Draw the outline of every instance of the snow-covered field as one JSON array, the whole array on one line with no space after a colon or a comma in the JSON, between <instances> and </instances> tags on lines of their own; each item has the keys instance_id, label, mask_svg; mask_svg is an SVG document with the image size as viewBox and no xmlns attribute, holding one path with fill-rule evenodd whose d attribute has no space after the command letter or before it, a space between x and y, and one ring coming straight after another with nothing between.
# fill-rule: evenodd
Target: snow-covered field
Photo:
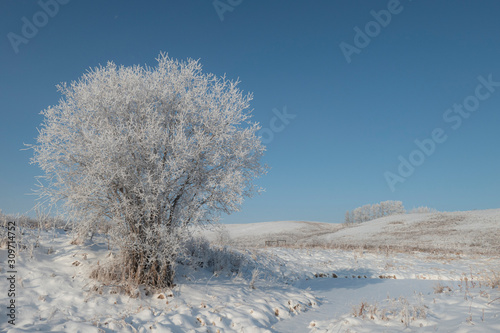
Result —
<instances>
[{"instance_id":1,"label":"snow-covered field","mask_svg":"<svg viewBox=\"0 0 500 333\"><path fill-rule=\"evenodd\" d=\"M15 294L16 314L15 326L10 324L4 310L0 317L0 331L15 332L334 332L500 332L500 237L500 210L392 216L344 229L337 225L307 222L273 222L231 226L207 236L216 243L225 242L227 246L218 248L239 263L241 270L232 272L228 267L205 268L199 263L179 265L175 288L152 294L144 289L138 290L134 297L127 296L118 286L104 286L89 278L93 266L111 259L105 237L95 237L94 242L83 247L70 244L72 238L62 230L40 232L38 247L29 247L16 254ZM2 259L0 291L0 305L5 309L11 298L6 296L9 285L6 261L7 249L1 248L0 253ZM264 241L284 239L288 247L264 247ZM417 247L428 252L416 252Z\"/></svg>"},{"instance_id":2,"label":"snow-covered field","mask_svg":"<svg viewBox=\"0 0 500 333\"><path fill-rule=\"evenodd\" d=\"M428 252L436 252L483 253L500 254L500 209L456 212L394 215L355 225L346 229L339 224L297 221L279 222L269 222L234 225L227 225L226 229L231 239L237 244L246 246L261 247L265 244L265 240L286 240L286 245L294 247L310 246L346 249L356 249L360 247L379 250L383 250L389 248L401 251L414 250L420 250ZM209 235L214 240L216 235Z\"/></svg>"}]
</instances>

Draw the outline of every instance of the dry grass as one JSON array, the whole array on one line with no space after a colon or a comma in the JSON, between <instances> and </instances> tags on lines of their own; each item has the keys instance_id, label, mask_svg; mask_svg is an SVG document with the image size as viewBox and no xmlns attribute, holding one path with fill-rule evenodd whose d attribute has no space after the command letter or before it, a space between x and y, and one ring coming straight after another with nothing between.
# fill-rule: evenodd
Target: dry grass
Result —
<instances>
[{"instance_id":1,"label":"dry grass","mask_svg":"<svg viewBox=\"0 0 500 333\"><path fill-rule=\"evenodd\" d=\"M130 296L133 298L137 297L139 283L128 275L122 265L117 262L111 262L101 266L98 262L96 267L91 271L90 277L98 281L101 285L96 285L91 288L91 291L97 291L101 290L102 295L102 286L110 287L110 293L115 294L125 294Z\"/></svg>"},{"instance_id":2,"label":"dry grass","mask_svg":"<svg viewBox=\"0 0 500 333\"><path fill-rule=\"evenodd\" d=\"M260 274L261 274L259 270L258 269L254 269L252 273L252 276L250 281L249 284L250 289L256 289L255 284L259 278Z\"/></svg>"},{"instance_id":3,"label":"dry grass","mask_svg":"<svg viewBox=\"0 0 500 333\"><path fill-rule=\"evenodd\" d=\"M498 214L482 215L482 211L477 212L460 212L425 214L420 217L407 220L399 216L392 219L385 218L350 226L329 234L314 238L299 239L295 242L287 242L286 248L310 248L333 249L355 251L361 249L374 252L385 253L397 252L402 253L422 252L445 255L453 254L490 255L497 256L500 252L500 226ZM367 235L365 226L375 230ZM356 233L348 232L352 228L358 228ZM379 229L374 229L372 225L377 225Z\"/></svg>"},{"instance_id":4,"label":"dry grass","mask_svg":"<svg viewBox=\"0 0 500 333\"><path fill-rule=\"evenodd\" d=\"M119 257L110 256L113 258L104 264L97 263L90 273L90 277L98 282L93 288L102 293L103 288L106 287L113 294L126 294L133 298L137 298L140 295L139 286L145 286L145 291L147 295L175 286L175 285L170 286L163 284L158 284L144 283L144 275L149 273L145 271L138 273L138 268L130 261L123 257L117 256ZM155 274L154 278L157 279L158 272L152 272ZM145 265L140 265L139 269L144 266Z\"/></svg>"},{"instance_id":5,"label":"dry grass","mask_svg":"<svg viewBox=\"0 0 500 333\"><path fill-rule=\"evenodd\" d=\"M500 272L495 271L491 270L491 271L481 274L480 277L482 279L483 283L490 287L494 289L496 288L500 289Z\"/></svg>"},{"instance_id":6,"label":"dry grass","mask_svg":"<svg viewBox=\"0 0 500 333\"><path fill-rule=\"evenodd\" d=\"M436 294L440 294L446 292L451 292L452 290L449 286L445 286L440 283L438 283L433 287L435 295Z\"/></svg>"},{"instance_id":7,"label":"dry grass","mask_svg":"<svg viewBox=\"0 0 500 333\"><path fill-rule=\"evenodd\" d=\"M498 256L500 252L500 210L478 211L400 215L387 217L359 224L339 225L330 225L323 223L302 222L303 227L289 231L268 234L260 232L235 237L231 239L233 246L245 248L261 248L266 240L286 240L286 245L278 244L272 244L276 247L299 249L315 248L320 249L335 249L351 251L366 251L388 254L422 252L434 255L483 255Z\"/></svg>"},{"instance_id":8,"label":"dry grass","mask_svg":"<svg viewBox=\"0 0 500 333\"><path fill-rule=\"evenodd\" d=\"M356 318L373 320L377 319L385 321L389 321L394 320L399 321L407 327L411 325L412 322L418 319L425 319L427 316L427 307L419 302L419 304L410 304L406 298L402 297L395 299L387 299L382 307L378 303L370 304L367 302L363 302L360 304L353 307L351 312L352 316Z\"/></svg>"},{"instance_id":9,"label":"dry grass","mask_svg":"<svg viewBox=\"0 0 500 333\"><path fill-rule=\"evenodd\" d=\"M443 248L424 246L412 246L392 244L392 245L359 244L339 243L320 243L316 244L288 244L284 246L280 246L281 248L300 249L326 249L324 250L333 249L347 251L359 253L361 251L386 254L387 255L395 253L413 253L418 252L429 253L433 255L439 255L444 256L441 258L447 258L446 256L451 254L456 255L464 254L464 252L460 250L456 250L443 247ZM488 254L491 252L481 252L476 254Z\"/></svg>"},{"instance_id":10,"label":"dry grass","mask_svg":"<svg viewBox=\"0 0 500 333\"><path fill-rule=\"evenodd\" d=\"M395 222L390 222L387 224L392 225L402 225L405 223L402 221L393 221Z\"/></svg>"}]
</instances>

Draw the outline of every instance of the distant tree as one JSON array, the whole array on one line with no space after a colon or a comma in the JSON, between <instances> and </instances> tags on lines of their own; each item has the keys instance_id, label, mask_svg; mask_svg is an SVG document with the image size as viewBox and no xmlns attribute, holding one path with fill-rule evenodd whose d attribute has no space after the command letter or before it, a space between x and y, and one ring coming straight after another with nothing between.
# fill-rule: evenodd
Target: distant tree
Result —
<instances>
[{"instance_id":1,"label":"distant tree","mask_svg":"<svg viewBox=\"0 0 500 333\"><path fill-rule=\"evenodd\" d=\"M388 210L387 203L385 202L380 202L379 205L379 213L380 217L383 217L388 215Z\"/></svg>"},{"instance_id":2,"label":"distant tree","mask_svg":"<svg viewBox=\"0 0 500 333\"><path fill-rule=\"evenodd\" d=\"M404 214L406 213L406 211L401 201L387 201L388 212L387 215L391 215Z\"/></svg>"},{"instance_id":3,"label":"distant tree","mask_svg":"<svg viewBox=\"0 0 500 333\"><path fill-rule=\"evenodd\" d=\"M349 224L353 223L351 213L348 211L347 210L345 214L345 218L344 222L345 224Z\"/></svg>"},{"instance_id":4,"label":"distant tree","mask_svg":"<svg viewBox=\"0 0 500 333\"><path fill-rule=\"evenodd\" d=\"M371 219L375 219L381 217L382 217L380 210L380 204L375 204L371 206Z\"/></svg>"},{"instance_id":5,"label":"distant tree","mask_svg":"<svg viewBox=\"0 0 500 333\"><path fill-rule=\"evenodd\" d=\"M354 209L352 213L353 217L353 222L355 223L359 223L363 222L362 210L361 207L357 207L359 208Z\"/></svg>"},{"instance_id":6,"label":"distant tree","mask_svg":"<svg viewBox=\"0 0 500 333\"><path fill-rule=\"evenodd\" d=\"M369 205L364 205L361 207L362 217L362 222L365 222L371 220L370 213L371 215L371 206Z\"/></svg>"},{"instance_id":7,"label":"distant tree","mask_svg":"<svg viewBox=\"0 0 500 333\"><path fill-rule=\"evenodd\" d=\"M426 206L419 206L421 207L413 208L408 212L411 213L416 214L429 213L433 213L437 212L437 210L433 208L430 208Z\"/></svg>"},{"instance_id":8,"label":"distant tree","mask_svg":"<svg viewBox=\"0 0 500 333\"><path fill-rule=\"evenodd\" d=\"M199 61L178 62L161 53L156 67L118 67L113 63L89 71L78 81L57 86L63 97L58 104L43 111L44 121L40 130L32 162L37 164L46 172L41 181L40 196L54 203L60 201L69 218L75 222L77 236L83 237L103 224L108 225L112 244L120 250L124 276L137 282L158 287L173 285L175 259L190 225L206 224L215 221L221 213L230 213L238 210L244 197L254 194L258 190L251 181L265 172L259 161L265 149L256 135L259 125L250 121L249 103L252 95L244 95L237 87L238 83L203 73Z\"/></svg>"},{"instance_id":9,"label":"distant tree","mask_svg":"<svg viewBox=\"0 0 500 333\"><path fill-rule=\"evenodd\" d=\"M379 218L385 216L399 214L404 214L406 211L401 201L385 201L377 204L369 205L370 204L364 205L355 209L351 212L346 212L346 222L349 215L351 223L359 223L368 221Z\"/></svg>"}]
</instances>

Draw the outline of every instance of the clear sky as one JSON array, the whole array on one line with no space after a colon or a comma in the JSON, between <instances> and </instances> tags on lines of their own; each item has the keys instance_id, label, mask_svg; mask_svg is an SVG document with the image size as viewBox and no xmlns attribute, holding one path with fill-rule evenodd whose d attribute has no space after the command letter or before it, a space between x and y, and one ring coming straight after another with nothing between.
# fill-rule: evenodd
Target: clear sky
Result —
<instances>
[{"instance_id":1,"label":"clear sky","mask_svg":"<svg viewBox=\"0 0 500 333\"><path fill-rule=\"evenodd\" d=\"M155 65L155 59L161 50L178 59L200 59L205 71L240 79L242 90L255 93L252 105L254 117L263 126L267 150L265 158L272 170L258 182L267 192L244 203L241 212L222 218L225 223L294 220L341 222L346 211L365 204L388 200L402 200L406 208L423 205L445 211L499 208L500 68L500 1L468 1L395 0L387 1L302 1L220 0L214 4L211 0L141 1L60 1L56 7L53 1L2 0L0 4L0 208L7 213L24 213L33 207L35 197L28 196L42 170L28 163L33 151L23 151L23 143L34 143L42 116L38 113L61 98L54 85L78 79L87 69L111 60L122 65L142 64Z\"/></svg>"}]
</instances>

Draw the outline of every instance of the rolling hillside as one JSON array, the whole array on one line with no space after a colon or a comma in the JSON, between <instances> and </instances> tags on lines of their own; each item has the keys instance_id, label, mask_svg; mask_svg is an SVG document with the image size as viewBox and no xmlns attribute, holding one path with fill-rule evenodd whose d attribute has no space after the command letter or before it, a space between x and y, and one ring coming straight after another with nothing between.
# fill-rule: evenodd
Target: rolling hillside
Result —
<instances>
[{"instance_id":1,"label":"rolling hillside","mask_svg":"<svg viewBox=\"0 0 500 333\"><path fill-rule=\"evenodd\" d=\"M381 218L348 227L338 224L296 221L266 222L247 224L231 224L223 226L222 231L215 232L209 232L208 237L213 240L225 234L233 244L248 247L264 247L267 241L286 241L279 244L293 247L312 246L349 249L362 247L383 250L388 248L396 250L447 251L462 253L500 253L500 208L492 210L396 215Z\"/></svg>"}]
</instances>

